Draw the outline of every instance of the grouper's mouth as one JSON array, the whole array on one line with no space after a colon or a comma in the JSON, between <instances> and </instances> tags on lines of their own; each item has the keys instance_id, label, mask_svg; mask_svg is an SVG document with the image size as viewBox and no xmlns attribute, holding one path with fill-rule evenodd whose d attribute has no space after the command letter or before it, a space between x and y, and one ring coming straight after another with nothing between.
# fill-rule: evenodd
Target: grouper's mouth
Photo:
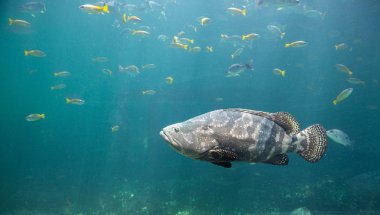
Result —
<instances>
[{"instance_id":1,"label":"grouper's mouth","mask_svg":"<svg viewBox=\"0 0 380 215\"><path fill-rule=\"evenodd\" d=\"M164 131L160 131L160 136L166 140L164 141L170 142L170 140L168 136L166 135Z\"/></svg>"},{"instance_id":2,"label":"grouper's mouth","mask_svg":"<svg viewBox=\"0 0 380 215\"><path fill-rule=\"evenodd\" d=\"M201 157L198 154L186 153L183 149L182 145L171 136L167 133L164 131L165 129L164 130L160 131L160 135L164 140L168 142L169 145L176 151L181 154L194 159L198 159Z\"/></svg>"},{"instance_id":3,"label":"grouper's mouth","mask_svg":"<svg viewBox=\"0 0 380 215\"><path fill-rule=\"evenodd\" d=\"M166 134L164 130L160 131L160 136L166 141L173 147L178 150L180 150L181 146L181 145L167 134Z\"/></svg>"}]
</instances>

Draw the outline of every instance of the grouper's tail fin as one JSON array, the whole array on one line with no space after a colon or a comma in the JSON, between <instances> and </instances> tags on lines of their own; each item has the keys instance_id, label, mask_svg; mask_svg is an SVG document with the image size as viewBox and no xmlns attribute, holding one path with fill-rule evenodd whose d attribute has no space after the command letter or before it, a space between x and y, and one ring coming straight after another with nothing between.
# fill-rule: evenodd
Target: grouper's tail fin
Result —
<instances>
[{"instance_id":1,"label":"grouper's tail fin","mask_svg":"<svg viewBox=\"0 0 380 215\"><path fill-rule=\"evenodd\" d=\"M326 130L325 129L322 125L317 124L309 127L303 130L295 135L296 139L295 141L297 154L298 154L306 160L313 163L318 162L322 157L323 156L327 146Z\"/></svg>"}]
</instances>

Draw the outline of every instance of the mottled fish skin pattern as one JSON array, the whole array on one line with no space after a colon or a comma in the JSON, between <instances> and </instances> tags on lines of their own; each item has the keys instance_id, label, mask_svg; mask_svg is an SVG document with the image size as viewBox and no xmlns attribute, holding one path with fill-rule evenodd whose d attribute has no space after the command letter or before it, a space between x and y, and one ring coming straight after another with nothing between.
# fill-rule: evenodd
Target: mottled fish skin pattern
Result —
<instances>
[{"instance_id":1,"label":"mottled fish skin pattern","mask_svg":"<svg viewBox=\"0 0 380 215\"><path fill-rule=\"evenodd\" d=\"M226 109L224 110L216 110L196 117L180 123L169 126L163 129L162 136L169 142L174 140L177 145L172 145L179 153L192 158L206 161L215 162L215 160L208 152L212 149L221 149L233 152L237 155L235 161L258 162L264 162L276 155L292 152L299 151L293 141L292 136L288 135L285 130L274 122L264 117L240 111L237 109ZM169 135L171 140L167 139ZM163 134L167 135L164 137Z\"/></svg>"}]
</instances>

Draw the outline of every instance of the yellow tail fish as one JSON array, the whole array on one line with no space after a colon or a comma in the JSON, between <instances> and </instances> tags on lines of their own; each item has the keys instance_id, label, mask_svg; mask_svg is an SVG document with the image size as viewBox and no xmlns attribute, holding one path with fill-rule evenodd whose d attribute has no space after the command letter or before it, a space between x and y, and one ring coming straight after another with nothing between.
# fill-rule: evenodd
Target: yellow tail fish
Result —
<instances>
[{"instance_id":1,"label":"yellow tail fish","mask_svg":"<svg viewBox=\"0 0 380 215\"><path fill-rule=\"evenodd\" d=\"M282 69L275 68L273 71L274 73L283 76L281 77L285 77L286 71L284 70L280 70Z\"/></svg>"},{"instance_id":2,"label":"yellow tail fish","mask_svg":"<svg viewBox=\"0 0 380 215\"><path fill-rule=\"evenodd\" d=\"M89 14L100 14L109 13L108 6L109 5L105 4L102 6L95 5L89 4L85 4L78 7L80 8L80 9L85 12Z\"/></svg>"},{"instance_id":3,"label":"yellow tail fish","mask_svg":"<svg viewBox=\"0 0 380 215\"><path fill-rule=\"evenodd\" d=\"M336 105L340 102L344 100L348 97L350 96L353 91L353 88L348 88L344 90L335 98L337 99L333 100L333 104Z\"/></svg>"}]
</instances>

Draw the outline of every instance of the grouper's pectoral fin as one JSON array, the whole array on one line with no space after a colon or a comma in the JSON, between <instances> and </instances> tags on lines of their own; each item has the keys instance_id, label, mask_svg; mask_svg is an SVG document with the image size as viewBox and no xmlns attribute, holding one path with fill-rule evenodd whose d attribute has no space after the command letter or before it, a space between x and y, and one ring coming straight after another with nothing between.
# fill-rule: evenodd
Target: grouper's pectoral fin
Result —
<instances>
[{"instance_id":1,"label":"grouper's pectoral fin","mask_svg":"<svg viewBox=\"0 0 380 215\"><path fill-rule=\"evenodd\" d=\"M288 165L289 160L287 155L285 154L279 154L275 156L266 161L262 162L265 163L275 165Z\"/></svg>"},{"instance_id":2,"label":"grouper's pectoral fin","mask_svg":"<svg viewBox=\"0 0 380 215\"><path fill-rule=\"evenodd\" d=\"M227 162L236 160L238 156L236 153L231 151L219 148L217 148L209 150L209 157L214 161L219 162Z\"/></svg>"},{"instance_id":3,"label":"grouper's pectoral fin","mask_svg":"<svg viewBox=\"0 0 380 215\"><path fill-rule=\"evenodd\" d=\"M231 168L232 165L231 162L232 161L236 160L238 157L238 155L234 152L227 150L219 148L215 148L208 151L209 160L210 159L213 164L224 167L225 168Z\"/></svg>"},{"instance_id":4,"label":"grouper's pectoral fin","mask_svg":"<svg viewBox=\"0 0 380 215\"><path fill-rule=\"evenodd\" d=\"M210 162L213 163L215 165L221 166L225 168L231 168L232 166L231 162Z\"/></svg>"}]
</instances>

